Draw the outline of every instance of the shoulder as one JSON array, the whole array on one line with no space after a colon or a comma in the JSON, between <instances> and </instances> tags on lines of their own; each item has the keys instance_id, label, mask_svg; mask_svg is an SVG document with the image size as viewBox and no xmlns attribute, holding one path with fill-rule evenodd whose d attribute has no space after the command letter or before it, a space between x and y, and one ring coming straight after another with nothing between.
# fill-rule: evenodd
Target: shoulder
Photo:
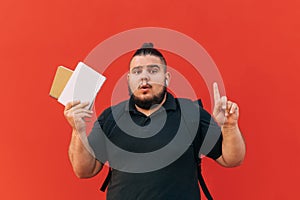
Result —
<instances>
[{"instance_id":1,"label":"shoulder","mask_svg":"<svg viewBox=\"0 0 300 200\"><path fill-rule=\"evenodd\" d=\"M111 118L112 116L112 114L117 115L122 112L126 110L125 109L128 104L128 100L124 101L123 101L115 105L111 106L107 108L99 115L98 120L99 122L103 122Z\"/></svg>"},{"instance_id":2,"label":"shoulder","mask_svg":"<svg viewBox=\"0 0 300 200\"><path fill-rule=\"evenodd\" d=\"M186 109L191 112L197 111L201 112L201 111L205 109L203 109L203 105L201 99L194 100L194 101L190 99L186 98L176 98L175 100L177 104L180 108L181 110Z\"/></svg>"},{"instance_id":3,"label":"shoulder","mask_svg":"<svg viewBox=\"0 0 300 200\"><path fill-rule=\"evenodd\" d=\"M177 106L178 104L183 115L185 115L191 118L199 119L199 116L201 120L210 120L212 116L211 115L203 106L201 99L193 100L186 98L176 98Z\"/></svg>"},{"instance_id":4,"label":"shoulder","mask_svg":"<svg viewBox=\"0 0 300 200\"><path fill-rule=\"evenodd\" d=\"M193 104L193 106L199 107L203 108L203 104L201 99L193 100L186 98L176 98L177 101L185 102L186 103Z\"/></svg>"}]
</instances>

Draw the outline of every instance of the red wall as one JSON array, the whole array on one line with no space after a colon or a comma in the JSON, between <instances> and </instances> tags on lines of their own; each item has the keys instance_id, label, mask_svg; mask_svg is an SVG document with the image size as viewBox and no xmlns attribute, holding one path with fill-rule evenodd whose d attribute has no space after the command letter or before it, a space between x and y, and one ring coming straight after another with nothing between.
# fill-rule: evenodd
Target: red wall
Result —
<instances>
[{"instance_id":1,"label":"red wall","mask_svg":"<svg viewBox=\"0 0 300 200\"><path fill-rule=\"evenodd\" d=\"M300 138L298 129L298 121L300 96L295 87L300 84L297 78L299 69L300 22L299 1L293 0L281 1L277 0L215 1L192 0L178 1L167 0L163 1L124 1L94 0L88 1L70 0L62 1L58 0L46 1L31 0L1 1L0 6L0 47L1 69L0 77L1 97L0 182L0 199L73 199L104 199L104 195L98 189L104 173L90 180L79 180L73 174L67 155L71 129L63 118L63 107L48 95L57 66L62 65L74 68L79 60L83 60L94 47L104 40L115 34L132 28L151 26L169 28L183 33L193 38L205 48L218 66L224 81L228 97L238 102L241 110L240 125L247 143L247 155L243 166L233 169L224 169L208 159L204 161L204 172L209 186L216 199L232 200L237 199L249 200L258 199L298 199L300 195L298 183L300 178L299 167L300 162L299 153ZM207 108L211 108L207 88L200 87L197 94L202 97ZM188 64L178 58L170 56L171 65ZM117 70L118 64L126 65L126 56L115 61L113 65ZM110 95L108 85L101 94ZM118 76L107 73L112 78Z\"/></svg>"}]
</instances>

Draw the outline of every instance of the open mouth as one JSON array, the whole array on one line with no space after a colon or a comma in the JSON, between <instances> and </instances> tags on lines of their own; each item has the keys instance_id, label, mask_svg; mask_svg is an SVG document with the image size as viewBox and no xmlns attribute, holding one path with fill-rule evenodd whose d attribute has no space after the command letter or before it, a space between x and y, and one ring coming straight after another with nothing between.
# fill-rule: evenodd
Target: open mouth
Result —
<instances>
[{"instance_id":1,"label":"open mouth","mask_svg":"<svg viewBox=\"0 0 300 200\"><path fill-rule=\"evenodd\" d=\"M148 92L152 87L151 85L147 84L143 85L141 85L139 86L139 90L141 90L144 94Z\"/></svg>"}]
</instances>

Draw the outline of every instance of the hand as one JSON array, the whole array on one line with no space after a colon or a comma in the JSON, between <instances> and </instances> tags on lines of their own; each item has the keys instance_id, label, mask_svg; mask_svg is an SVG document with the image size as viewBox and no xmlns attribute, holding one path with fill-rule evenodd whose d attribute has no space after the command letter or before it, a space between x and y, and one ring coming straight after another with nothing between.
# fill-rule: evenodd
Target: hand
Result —
<instances>
[{"instance_id":1,"label":"hand","mask_svg":"<svg viewBox=\"0 0 300 200\"><path fill-rule=\"evenodd\" d=\"M228 101L226 96L224 96L220 97L220 95L217 83L215 83L213 84L214 96L214 104L213 115L215 118L215 119L219 124L220 125L224 127L233 127L237 126L238 122L239 113L239 109L237 104L231 101Z\"/></svg>"},{"instance_id":2,"label":"hand","mask_svg":"<svg viewBox=\"0 0 300 200\"><path fill-rule=\"evenodd\" d=\"M86 123L85 118L91 118L92 116L93 111L91 111L85 108L89 105L89 102L82 103L79 101L74 101L66 104L64 111L64 115L67 120L74 130L78 131L80 133L85 132L86 127Z\"/></svg>"}]
</instances>

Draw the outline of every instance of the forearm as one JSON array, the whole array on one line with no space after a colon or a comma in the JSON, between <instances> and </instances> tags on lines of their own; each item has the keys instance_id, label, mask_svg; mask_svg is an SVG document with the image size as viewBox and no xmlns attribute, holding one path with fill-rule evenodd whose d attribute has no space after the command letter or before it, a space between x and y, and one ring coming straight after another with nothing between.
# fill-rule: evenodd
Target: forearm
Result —
<instances>
[{"instance_id":1,"label":"forearm","mask_svg":"<svg viewBox=\"0 0 300 200\"><path fill-rule=\"evenodd\" d=\"M244 140L242 135L237 125L233 127L222 127L222 134L223 138L222 147L222 155L218 160L218 162L222 165L226 167L234 167L239 165L243 162L245 155L246 149Z\"/></svg>"},{"instance_id":2,"label":"forearm","mask_svg":"<svg viewBox=\"0 0 300 200\"><path fill-rule=\"evenodd\" d=\"M87 178L91 177L95 175L101 170L102 166L102 164L96 160L88 144L87 138L85 134L86 133L82 133L82 137L76 130L73 130L72 135L72 136L69 148L69 158L76 176L80 178Z\"/></svg>"}]
</instances>

